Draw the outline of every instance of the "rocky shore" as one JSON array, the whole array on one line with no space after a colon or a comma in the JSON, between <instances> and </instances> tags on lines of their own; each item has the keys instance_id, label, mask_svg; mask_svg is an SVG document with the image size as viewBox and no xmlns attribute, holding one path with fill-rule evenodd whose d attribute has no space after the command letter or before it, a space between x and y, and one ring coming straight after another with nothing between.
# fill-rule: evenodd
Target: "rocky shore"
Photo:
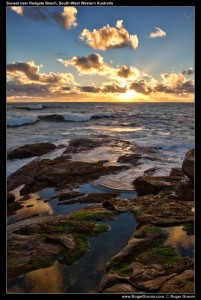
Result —
<instances>
[{"instance_id":1,"label":"rocky shore","mask_svg":"<svg viewBox=\"0 0 201 300\"><path fill-rule=\"evenodd\" d=\"M120 198L118 192L96 193L83 193L76 190L82 184L91 182L103 175L113 174L137 165L141 157L152 160L157 160L157 150L153 148L136 147L125 141L113 141L105 139L82 139L71 141L62 155L53 159L48 159L40 156L55 150L55 146L49 143L41 143L24 146L13 150L8 155L8 159L23 158L34 156L38 157L9 176L7 182L7 214L11 215L17 212L29 198L30 194L48 187L54 188L56 196L45 199L46 203L58 198L58 205L70 205L76 203L83 203L91 205L70 213L54 216L33 216L19 220L8 225L7 246L7 268L8 279L15 278L30 271L51 266L56 261L62 264L71 265L90 250L88 239L91 235L95 237L111 229L107 222L124 212L131 212L137 220L137 229L124 248L109 260L97 293L194 293L194 260L190 257L180 255L173 246L167 245L168 233L167 229L181 224L188 234L192 236L194 229L194 150L188 151L182 165L171 170L169 176L153 176L154 170L146 170L145 175L134 179L133 185L137 193L138 198ZM74 153L80 153L108 144L112 147L121 147L124 154L117 159L118 165L107 165L105 160L96 162L76 161L71 159ZM12 190L22 185L20 199L16 200Z\"/></svg>"}]
</instances>

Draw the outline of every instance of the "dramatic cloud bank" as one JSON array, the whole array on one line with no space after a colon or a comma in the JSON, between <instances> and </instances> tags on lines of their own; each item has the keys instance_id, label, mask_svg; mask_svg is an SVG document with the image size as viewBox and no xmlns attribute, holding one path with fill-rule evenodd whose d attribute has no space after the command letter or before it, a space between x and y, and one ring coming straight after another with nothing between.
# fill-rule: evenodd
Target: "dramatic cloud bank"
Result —
<instances>
[{"instance_id":1,"label":"dramatic cloud bank","mask_svg":"<svg viewBox=\"0 0 201 300\"><path fill-rule=\"evenodd\" d=\"M103 61L103 57L96 53L81 57L75 56L70 60L56 59L67 67L72 66L76 68L79 75L93 75L94 79L96 75L101 75L102 78L99 84L82 84L82 78L78 84L71 73L55 73L51 72L47 74L40 72L42 65L36 65L34 61L22 62L14 62L7 65L7 74L8 78L7 89L7 95L11 100L12 98L19 99L45 99L87 99L91 94L92 99L103 99L103 97L112 97L114 99L123 95L134 95L142 99L157 99L167 97L186 97L194 93L194 81L186 77L194 73L192 68L186 69L180 72L165 73L161 74L161 81L155 79L150 75L144 73L133 66L125 66L127 65L112 67Z\"/></svg>"},{"instance_id":2,"label":"dramatic cloud bank","mask_svg":"<svg viewBox=\"0 0 201 300\"><path fill-rule=\"evenodd\" d=\"M24 97L22 96L31 97L45 97L54 96L61 97L67 94L72 89L67 85L76 85L74 77L71 73L56 73L50 72L49 74L41 73L40 72L41 65L35 65L34 61L30 61L28 62L15 62L7 65L7 74L8 78L7 87L7 95L10 96L15 96L15 97L19 96Z\"/></svg>"},{"instance_id":3,"label":"dramatic cloud bank","mask_svg":"<svg viewBox=\"0 0 201 300\"><path fill-rule=\"evenodd\" d=\"M138 69L133 66L122 66L115 68L114 68L110 66L104 62L103 57L96 53L94 53L89 55L80 57L81 56L74 56L72 59L68 60L58 59L56 60L60 62L63 64L67 67L69 66L73 66L78 70L80 75L87 75L96 74L102 76L108 75L107 76L108 78L117 80L128 79L126 80L130 79L133 80L139 77L140 73Z\"/></svg>"},{"instance_id":4,"label":"dramatic cloud bank","mask_svg":"<svg viewBox=\"0 0 201 300\"><path fill-rule=\"evenodd\" d=\"M104 51L109 49L120 48L128 47L132 49L136 49L138 46L138 39L137 35L133 35L129 34L127 30L123 27L122 22L123 24L123 20L118 20L116 24L116 28L114 27L110 27L110 25L105 26L97 30L95 28L92 32L85 28L82 32L80 36L80 39L84 41L87 45L96 50L100 50Z\"/></svg>"},{"instance_id":5,"label":"dramatic cloud bank","mask_svg":"<svg viewBox=\"0 0 201 300\"><path fill-rule=\"evenodd\" d=\"M51 72L50 74L39 73L41 65L40 66L34 65L36 64L32 61L28 62L15 62L7 65L7 74L11 79L16 78L22 82L27 83L31 81L39 81L40 83L61 84L65 84L71 82L69 81L74 81L74 78L72 74L68 73L55 73Z\"/></svg>"}]
</instances>

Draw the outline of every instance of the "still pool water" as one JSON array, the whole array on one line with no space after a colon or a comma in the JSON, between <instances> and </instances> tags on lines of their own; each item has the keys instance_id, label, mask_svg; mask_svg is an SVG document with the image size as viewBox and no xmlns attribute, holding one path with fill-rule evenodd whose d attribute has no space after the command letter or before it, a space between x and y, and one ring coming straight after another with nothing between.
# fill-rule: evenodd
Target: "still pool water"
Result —
<instances>
[{"instance_id":1,"label":"still pool water","mask_svg":"<svg viewBox=\"0 0 201 300\"><path fill-rule=\"evenodd\" d=\"M85 256L81 258L71 266L64 265L57 262L52 266L48 268L40 269L27 273L22 276L8 281L7 285L8 293L88 293L97 293L101 279L105 272L108 260L123 248L134 233L136 226L135 219L131 213L121 213L115 220L106 222L111 228L111 230L102 234L97 237L90 237L89 240L90 249ZM96 222L100 224L104 222Z\"/></svg>"}]
</instances>

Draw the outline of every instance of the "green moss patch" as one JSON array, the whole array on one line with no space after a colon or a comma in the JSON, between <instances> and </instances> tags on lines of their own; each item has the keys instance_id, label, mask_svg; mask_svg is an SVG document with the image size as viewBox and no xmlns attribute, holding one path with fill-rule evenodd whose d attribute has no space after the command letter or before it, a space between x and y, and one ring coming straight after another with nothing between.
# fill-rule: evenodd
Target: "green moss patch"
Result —
<instances>
[{"instance_id":1,"label":"green moss patch","mask_svg":"<svg viewBox=\"0 0 201 300\"><path fill-rule=\"evenodd\" d=\"M86 238L81 237L77 237L75 241L76 241L76 248L65 260L65 264L70 265L72 264L86 253L88 249L88 242Z\"/></svg>"},{"instance_id":2,"label":"green moss patch","mask_svg":"<svg viewBox=\"0 0 201 300\"><path fill-rule=\"evenodd\" d=\"M167 232L159 228L152 225L148 225L148 226L143 227L143 232L149 234L159 234L165 238L167 238L168 235Z\"/></svg>"},{"instance_id":3,"label":"green moss patch","mask_svg":"<svg viewBox=\"0 0 201 300\"><path fill-rule=\"evenodd\" d=\"M50 233L69 233L73 232L73 227L69 222L63 221L59 221L61 222L47 222L37 224L40 226L40 231L46 233L46 232Z\"/></svg>"},{"instance_id":4,"label":"green moss patch","mask_svg":"<svg viewBox=\"0 0 201 300\"><path fill-rule=\"evenodd\" d=\"M109 263L109 269L108 273L113 274L114 274L114 273L119 275L123 277L129 277L132 273L132 269L130 265L128 264L130 263L122 263L120 264L115 262L111 260Z\"/></svg>"},{"instance_id":5,"label":"green moss patch","mask_svg":"<svg viewBox=\"0 0 201 300\"><path fill-rule=\"evenodd\" d=\"M95 224L94 229L93 227L92 235L96 235L95 236L100 234L104 232L107 232L110 228L110 226L109 225L101 224Z\"/></svg>"},{"instance_id":6,"label":"green moss patch","mask_svg":"<svg viewBox=\"0 0 201 300\"><path fill-rule=\"evenodd\" d=\"M160 246L151 249L136 256L136 261L137 261L141 263L146 264L156 263L164 265L172 265L176 264L179 260L180 258L173 247L169 246Z\"/></svg>"},{"instance_id":7,"label":"green moss patch","mask_svg":"<svg viewBox=\"0 0 201 300\"><path fill-rule=\"evenodd\" d=\"M116 214L114 212L110 211L101 211L96 210L92 211L88 210L80 210L82 211L77 211L73 212L69 218L70 219L76 221L88 221L86 220L95 221L108 220L112 220Z\"/></svg>"}]
</instances>

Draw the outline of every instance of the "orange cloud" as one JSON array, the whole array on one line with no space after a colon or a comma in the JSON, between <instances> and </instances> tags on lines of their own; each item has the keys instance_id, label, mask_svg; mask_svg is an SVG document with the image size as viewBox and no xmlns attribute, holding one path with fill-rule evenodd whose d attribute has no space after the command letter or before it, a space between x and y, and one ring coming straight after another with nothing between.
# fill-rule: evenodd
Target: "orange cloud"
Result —
<instances>
[{"instance_id":1,"label":"orange cloud","mask_svg":"<svg viewBox=\"0 0 201 300\"><path fill-rule=\"evenodd\" d=\"M140 73L138 69L133 66L123 66L115 68L112 67L107 64L103 61L103 57L96 53L85 56L76 56L69 60L58 59L56 60L62 63L67 67L72 66L76 67L80 74L85 74L89 75L91 74L95 74L103 76L107 75L108 78L123 82L122 81L122 79L129 80L133 80L139 77Z\"/></svg>"},{"instance_id":2,"label":"orange cloud","mask_svg":"<svg viewBox=\"0 0 201 300\"><path fill-rule=\"evenodd\" d=\"M118 94L121 93L125 93L127 90L126 86L123 87L119 85L115 82L111 82L113 81L106 83L104 83L102 88L103 89L101 89L103 93L114 93Z\"/></svg>"},{"instance_id":3,"label":"orange cloud","mask_svg":"<svg viewBox=\"0 0 201 300\"><path fill-rule=\"evenodd\" d=\"M161 76L163 80L161 83L156 84L155 90L153 91L158 92L170 93L181 94L185 94L194 93L194 81L192 80L186 80L188 79L184 76L183 72L179 72L181 73L167 73L161 74Z\"/></svg>"},{"instance_id":4,"label":"orange cloud","mask_svg":"<svg viewBox=\"0 0 201 300\"><path fill-rule=\"evenodd\" d=\"M103 58L98 54L94 53L84 57L85 56L79 57L81 56L75 56L70 60L57 59L58 61L62 63L66 66L72 66L76 67L78 71L84 74L104 73L105 74L108 70L109 72L109 66L103 62Z\"/></svg>"},{"instance_id":5,"label":"orange cloud","mask_svg":"<svg viewBox=\"0 0 201 300\"><path fill-rule=\"evenodd\" d=\"M23 7L19 6L18 7L14 6L11 6L10 9L14 11L18 14L23 15Z\"/></svg>"},{"instance_id":6,"label":"orange cloud","mask_svg":"<svg viewBox=\"0 0 201 300\"><path fill-rule=\"evenodd\" d=\"M76 27L78 25L77 22L76 16L77 12L77 9L73 7L64 7L64 11L61 13L54 13L52 14L55 20L59 25L65 29L71 29L72 27Z\"/></svg>"},{"instance_id":7,"label":"orange cloud","mask_svg":"<svg viewBox=\"0 0 201 300\"><path fill-rule=\"evenodd\" d=\"M35 65L34 61L31 61L27 62L15 62L7 65L7 75L12 79L16 78L19 82L20 81L25 83L36 82L53 84L65 84L70 82L74 82L74 78L72 74L70 73L55 73L51 72L50 74L39 73L41 65L38 65L40 66Z\"/></svg>"},{"instance_id":8,"label":"orange cloud","mask_svg":"<svg viewBox=\"0 0 201 300\"><path fill-rule=\"evenodd\" d=\"M120 48L129 47L132 49L136 49L138 46L138 39L137 35L130 35L127 30L123 27L122 22L123 24L123 20L118 20L116 24L116 28L109 25L103 27L98 30L94 29L91 33L88 29L85 28L82 32L80 36L80 39L86 42L86 44L93 48L93 49L105 51L105 50L115 48Z\"/></svg>"},{"instance_id":9,"label":"orange cloud","mask_svg":"<svg viewBox=\"0 0 201 300\"><path fill-rule=\"evenodd\" d=\"M140 72L139 71L137 68L130 66L132 67L128 66L122 66L117 70L117 74L119 77L126 78L135 77L135 78L139 77Z\"/></svg>"},{"instance_id":10,"label":"orange cloud","mask_svg":"<svg viewBox=\"0 0 201 300\"><path fill-rule=\"evenodd\" d=\"M166 36L166 32L161 29L162 28L156 27L156 31L149 34L149 38L153 38L164 37Z\"/></svg>"},{"instance_id":11,"label":"orange cloud","mask_svg":"<svg viewBox=\"0 0 201 300\"><path fill-rule=\"evenodd\" d=\"M186 77L181 73L163 73L165 74L161 74L161 76L163 80L164 85L168 86L172 88L175 88L180 85L186 81Z\"/></svg>"},{"instance_id":12,"label":"orange cloud","mask_svg":"<svg viewBox=\"0 0 201 300\"><path fill-rule=\"evenodd\" d=\"M138 93L146 95L151 93L152 92L152 88L149 86L148 85L147 81L143 79L139 79L141 80L136 81L131 84L130 89L131 89Z\"/></svg>"},{"instance_id":13,"label":"orange cloud","mask_svg":"<svg viewBox=\"0 0 201 300\"><path fill-rule=\"evenodd\" d=\"M115 101L115 97L133 90L138 94L138 98L143 97L143 102L148 97L154 99L164 98L173 99L174 95L187 98L192 97L194 92L194 81L186 78L185 75L192 75L193 71L192 68L176 73L165 73L161 74L162 81L155 80L152 76L141 72L133 66L119 66L115 68L111 67L104 62L102 57L98 54L94 53L84 57L75 56L70 60L58 60L67 66L75 66L82 75L97 74L104 76L108 80L100 85L90 84L81 85L75 82L72 73L52 73L46 74L40 72L41 65L35 65L34 61L24 62L15 62L7 65L7 71L8 76L7 89L8 100L30 100L35 98L38 102L47 99L51 101L58 99L72 101L84 100L88 101L104 101L108 100Z\"/></svg>"}]
</instances>

